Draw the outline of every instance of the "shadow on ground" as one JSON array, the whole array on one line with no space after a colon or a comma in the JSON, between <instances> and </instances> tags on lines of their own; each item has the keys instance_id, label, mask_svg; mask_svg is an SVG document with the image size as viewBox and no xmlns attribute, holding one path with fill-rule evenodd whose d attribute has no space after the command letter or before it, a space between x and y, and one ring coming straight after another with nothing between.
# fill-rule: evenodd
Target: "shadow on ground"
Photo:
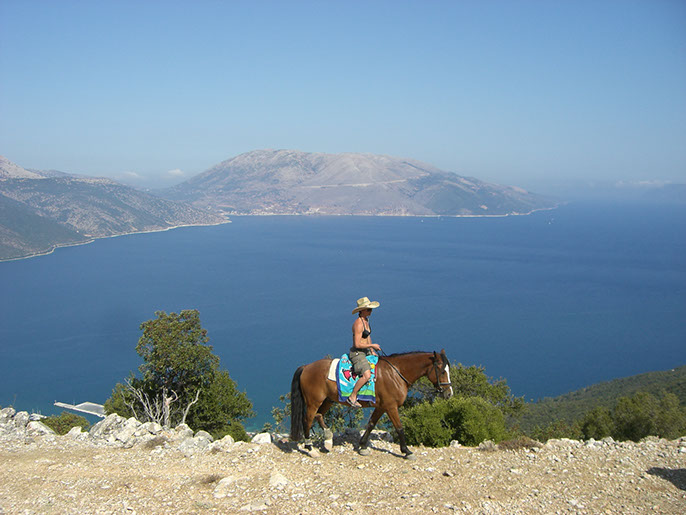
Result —
<instances>
[{"instance_id":1,"label":"shadow on ground","mask_svg":"<svg viewBox=\"0 0 686 515\"><path fill-rule=\"evenodd\" d=\"M672 469L653 467L647 470L647 473L661 478L670 482L682 491L686 491L686 469Z\"/></svg>"}]
</instances>

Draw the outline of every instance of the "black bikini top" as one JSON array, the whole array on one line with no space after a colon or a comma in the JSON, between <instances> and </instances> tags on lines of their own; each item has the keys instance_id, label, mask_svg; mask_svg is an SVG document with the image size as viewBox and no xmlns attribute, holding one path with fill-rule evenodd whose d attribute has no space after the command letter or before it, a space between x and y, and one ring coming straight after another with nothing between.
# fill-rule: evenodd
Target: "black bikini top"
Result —
<instances>
[{"instance_id":1,"label":"black bikini top","mask_svg":"<svg viewBox=\"0 0 686 515\"><path fill-rule=\"evenodd\" d=\"M364 327L364 320L363 321L363 328L364 328L361 337L363 339L365 339L369 337L371 333L371 326L367 320L367 325L369 325L369 330L366 329L366 327Z\"/></svg>"}]
</instances>

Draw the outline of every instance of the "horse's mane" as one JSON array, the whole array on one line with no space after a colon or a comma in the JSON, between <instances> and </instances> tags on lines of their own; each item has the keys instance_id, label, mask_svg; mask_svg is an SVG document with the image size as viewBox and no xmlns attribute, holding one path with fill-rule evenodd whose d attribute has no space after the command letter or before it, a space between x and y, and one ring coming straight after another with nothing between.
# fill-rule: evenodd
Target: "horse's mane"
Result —
<instances>
[{"instance_id":1,"label":"horse's mane","mask_svg":"<svg viewBox=\"0 0 686 515\"><path fill-rule=\"evenodd\" d=\"M380 357L386 357L390 358L393 357L397 357L412 354L429 354L433 352L429 351L420 351L416 350L418 351L409 351L405 352L395 353L388 355L383 355Z\"/></svg>"}]
</instances>

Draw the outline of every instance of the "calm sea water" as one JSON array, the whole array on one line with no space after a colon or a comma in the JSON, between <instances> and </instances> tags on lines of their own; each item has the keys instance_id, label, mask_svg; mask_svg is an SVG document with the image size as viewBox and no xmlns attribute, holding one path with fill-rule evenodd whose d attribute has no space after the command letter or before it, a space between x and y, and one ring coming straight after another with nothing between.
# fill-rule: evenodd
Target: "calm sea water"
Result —
<instances>
[{"instance_id":1,"label":"calm sea water","mask_svg":"<svg viewBox=\"0 0 686 515\"><path fill-rule=\"evenodd\" d=\"M52 402L106 401L113 386L141 363L135 349L140 323L154 317L154 312L197 308L220 361L254 403L257 416L247 425L255 429L271 418L270 410L289 389L293 371L301 364L346 351L351 341L352 310L358 297L367 296L382 303L372 316L373 338L387 353L445 348L451 361L485 366L487 375L506 378L514 393L532 399L559 394L600 381L685 364L686 355L686 206L574 204L524 217L492 218L241 217L224 226L188 228L101 240L85 246L59 249L51 255L0 264L0 405L48 414L58 412Z\"/></svg>"}]
</instances>

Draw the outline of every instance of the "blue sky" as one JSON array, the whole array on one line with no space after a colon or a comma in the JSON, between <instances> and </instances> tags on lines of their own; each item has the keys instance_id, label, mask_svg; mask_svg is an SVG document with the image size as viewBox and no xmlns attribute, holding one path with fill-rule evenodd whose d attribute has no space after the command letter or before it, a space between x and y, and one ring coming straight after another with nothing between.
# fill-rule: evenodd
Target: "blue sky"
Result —
<instances>
[{"instance_id":1,"label":"blue sky","mask_svg":"<svg viewBox=\"0 0 686 515\"><path fill-rule=\"evenodd\" d=\"M114 177L144 186L166 186L201 172L223 160L257 148L284 148L315 152L367 152L419 159L444 169L485 180L542 190L596 181L686 181L686 1L371 1L367 2L71 1L0 0L0 154L25 167Z\"/></svg>"}]
</instances>

